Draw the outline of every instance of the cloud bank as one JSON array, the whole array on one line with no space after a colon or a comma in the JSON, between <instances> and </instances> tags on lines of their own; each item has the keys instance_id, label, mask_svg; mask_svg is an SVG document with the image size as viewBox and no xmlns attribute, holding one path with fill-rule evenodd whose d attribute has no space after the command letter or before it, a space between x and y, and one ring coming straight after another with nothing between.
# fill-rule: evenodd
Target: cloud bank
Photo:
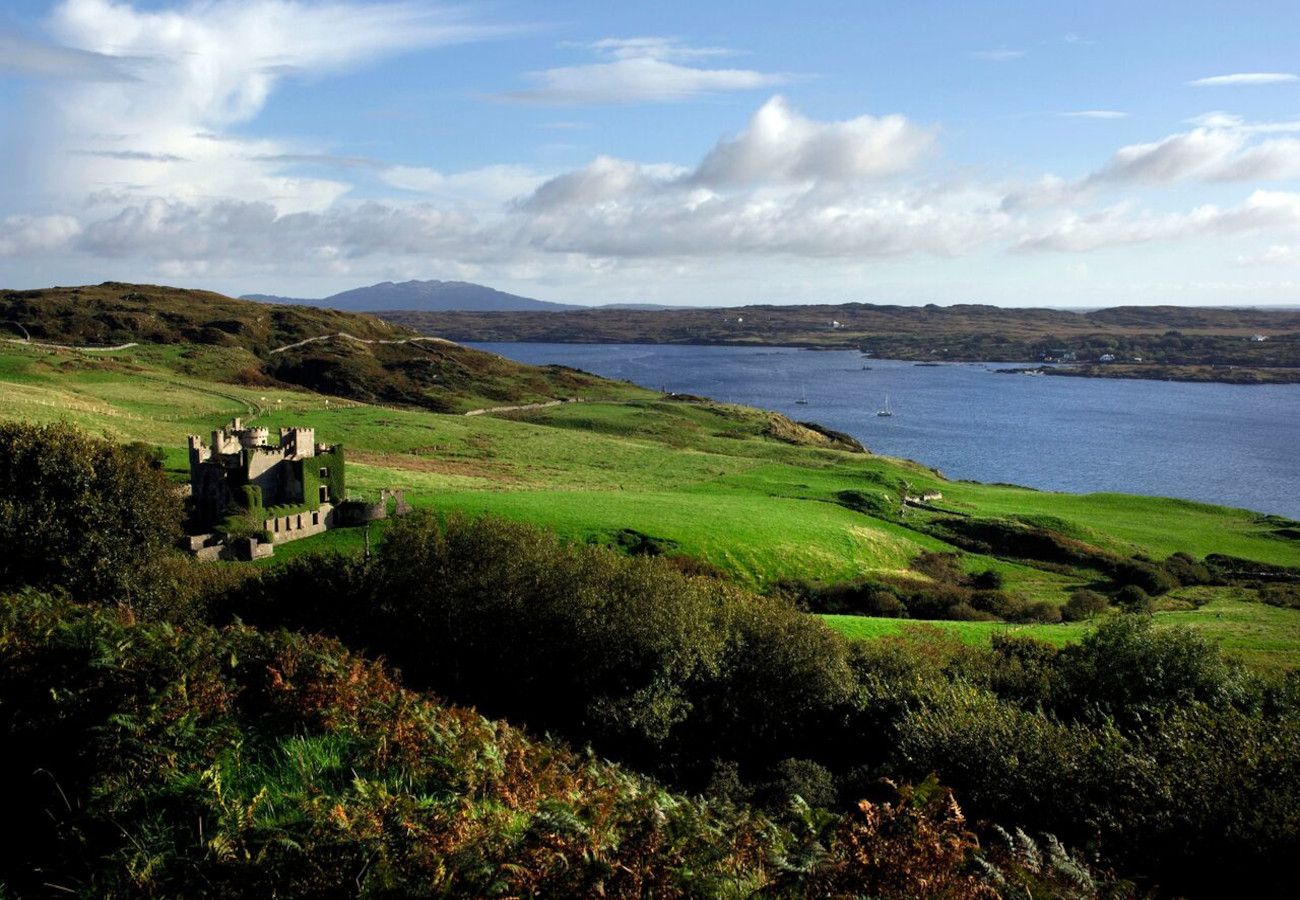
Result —
<instances>
[{"instance_id":1,"label":"cloud bank","mask_svg":"<svg viewBox=\"0 0 1300 900\"><path fill-rule=\"evenodd\" d=\"M461 272L465 267L541 271L647 264L708 268L724 261L780 260L849 266L868 260L1089 253L1134 245L1258 237L1268 249L1235 257L1239 266L1291 260L1300 241L1300 195L1276 183L1300 179L1300 121L1251 122L1222 111L1199 116L1174 134L1117 148L1082 173L996 180L945 163L940 128L893 112L815 119L778 94L760 103L739 130L697 148L686 160L637 160L597 154L586 164L564 170L512 163L458 171L333 152L330 147L271 137L244 137L239 126L255 121L278 86L290 79L316 77L389 56L496 37L501 31L428 4L235 0L160 11L111 0L63 0L50 18L51 43L0 37L8 71L41 81L49 100L50 124L32 137L43 149L44 171L33 173L43 199L29 210L0 218L0 258L135 261L163 274L194 276L239 272ZM721 65L734 51L661 37L607 38L578 48L595 61L534 73L532 88L508 96L516 102L563 105L682 102L712 92L764 90L789 81L789 75ZM1212 183L1237 198L1186 207L1177 188ZM1119 110L1086 109L1059 114L1080 119L1120 119ZM1020 52L998 50L984 58L1009 61Z\"/></svg>"}]
</instances>

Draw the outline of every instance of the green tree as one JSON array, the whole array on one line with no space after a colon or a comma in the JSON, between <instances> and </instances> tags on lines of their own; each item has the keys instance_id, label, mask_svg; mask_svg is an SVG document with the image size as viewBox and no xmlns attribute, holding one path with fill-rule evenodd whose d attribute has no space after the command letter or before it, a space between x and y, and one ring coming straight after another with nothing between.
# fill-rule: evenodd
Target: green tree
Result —
<instances>
[{"instance_id":1,"label":"green tree","mask_svg":"<svg viewBox=\"0 0 1300 900\"><path fill-rule=\"evenodd\" d=\"M148 451L95 439L66 424L41 426L12 422L0 425L0 586L63 587L79 599L107 602L129 601L157 588L157 564L178 536L183 505Z\"/></svg>"}]
</instances>

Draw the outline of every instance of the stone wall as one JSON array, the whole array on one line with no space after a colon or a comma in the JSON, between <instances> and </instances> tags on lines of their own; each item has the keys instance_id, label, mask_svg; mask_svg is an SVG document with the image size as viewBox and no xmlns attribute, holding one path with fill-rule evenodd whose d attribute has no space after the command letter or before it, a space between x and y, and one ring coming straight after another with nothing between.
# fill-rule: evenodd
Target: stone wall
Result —
<instances>
[{"instance_id":1,"label":"stone wall","mask_svg":"<svg viewBox=\"0 0 1300 900\"><path fill-rule=\"evenodd\" d=\"M317 508L285 515L272 516L265 519L264 526L273 543L278 544L307 537L323 532L339 524L335 521L336 511L334 506L327 503Z\"/></svg>"}]
</instances>

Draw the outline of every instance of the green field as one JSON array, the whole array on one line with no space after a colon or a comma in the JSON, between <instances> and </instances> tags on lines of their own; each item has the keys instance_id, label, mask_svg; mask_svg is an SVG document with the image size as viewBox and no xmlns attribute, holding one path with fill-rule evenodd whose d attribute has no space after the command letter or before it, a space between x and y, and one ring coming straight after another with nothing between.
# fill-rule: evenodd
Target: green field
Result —
<instances>
[{"instance_id":1,"label":"green field","mask_svg":"<svg viewBox=\"0 0 1300 900\"><path fill-rule=\"evenodd\" d=\"M1271 607L1226 591L1196 609L1160 610L1155 613L1158 624L1190 627L1215 641L1225 653L1259 668L1272 669L1294 669L1300 661L1300 612ZM907 633L916 629L937 629L970 644L986 644L994 634L1007 633L1026 635L1060 646L1079 639L1095 626L1090 623L1033 624L1026 625L991 622L916 621L857 616L827 615L822 617L827 624L847 637L864 640ZM1179 592L1175 595L1208 591L1202 588Z\"/></svg>"},{"instance_id":2,"label":"green field","mask_svg":"<svg viewBox=\"0 0 1300 900\"><path fill-rule=\"evenodd\" d=\"M0 418L67 422L116 441L145 441L168 449L168 467L183 478L186 434L205 434L235 415L273 428L294 423L315 427L321 440L344 443L349 457L349 491L370 496L385 487L407 488L413 504L445 511L488 512L545 525L574 540L608 541L624 529L634 529L721 569L740 582L759 588L781 578L833 582L868 574L902 572L921 551L953 549L913 527L928 514L913 512L900 524L850 509L835 500L842 491L874 492L905 480L912 490L941 490L945 507L982 516L1049 517L1056 527L1111 552L1162 559L1173 552L1222 553L1277 565L1300 566L1300 541L1279 535L1278 521L1251 512L1165 499L1109 494L1073 495L951 481L918 464L858 453L773 438L771 415L739 406L674 402L629 386L620 402L585 402L515 413L471 417L357 403L300 390L219 383L174 367L178 348L149 346L96 355L0 344ZM1300 664L1300 613L1224 596L1202 596L1200 609L1159 613L1162 619L1190 624L1223 638L1224 647L1269 665ZM1010 593L1062 604L1071 590L1089 583L1086 575L967 554L962 563L969 572L992 567L1002 573ZM354 549L363 541L360 532L342 530L280 548L277 560L327 547ZM837 628L858 637L891 632L906 626L897 619L830 619ZM967 638L982 639L1005 624L942 623ZM1057 642L1078 636L1084 626L1024 626Z\"/></svg>"}]
</instances>

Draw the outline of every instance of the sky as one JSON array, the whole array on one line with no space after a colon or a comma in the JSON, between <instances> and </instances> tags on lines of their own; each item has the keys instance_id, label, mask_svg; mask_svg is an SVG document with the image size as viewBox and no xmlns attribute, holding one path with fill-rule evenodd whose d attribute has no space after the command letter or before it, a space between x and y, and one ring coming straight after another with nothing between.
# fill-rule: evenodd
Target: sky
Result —
<instances>
[{"instance_id":1,"label":"sky","mask_svg":"<svg viewBox=\"0 0 1300 900\"><path fill-rule=\"evenodd\" d=\"M812 302L987 303L1008 306L1300 304L1300 19L1294 2L944 2L660 0L651 4L567 0L442 3L351 0L3 0L0 20L0 287L25 288L117 280L313 298L383 280L468 280L543 299L584 303L648 302L691 305Z\"/></svg>"}]
</instances>

